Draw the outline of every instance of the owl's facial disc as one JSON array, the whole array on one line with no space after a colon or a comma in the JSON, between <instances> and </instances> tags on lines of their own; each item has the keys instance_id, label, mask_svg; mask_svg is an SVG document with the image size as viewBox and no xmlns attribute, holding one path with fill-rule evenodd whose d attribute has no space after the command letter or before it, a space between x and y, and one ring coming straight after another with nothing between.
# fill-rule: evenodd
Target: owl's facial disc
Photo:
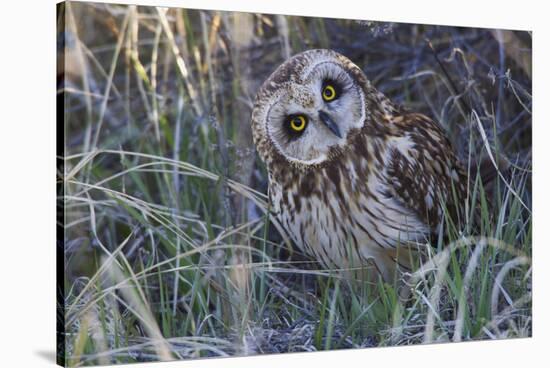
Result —
<instances>
[{"instance_id":1,"label":"owl's facial disc","mask_svg":"<svg viewBox=\"0 0 550 368\"><path fill-rule=\"evenodd\" d=\"M329 58L304 69L282 88L266 112L267 132L275 146L288 160L305 164L316 164L327 160L332 147L345 145L349 130L362 127L365 119L365 105L363 91L338 61Z\"/></svg>"}]
</instances>

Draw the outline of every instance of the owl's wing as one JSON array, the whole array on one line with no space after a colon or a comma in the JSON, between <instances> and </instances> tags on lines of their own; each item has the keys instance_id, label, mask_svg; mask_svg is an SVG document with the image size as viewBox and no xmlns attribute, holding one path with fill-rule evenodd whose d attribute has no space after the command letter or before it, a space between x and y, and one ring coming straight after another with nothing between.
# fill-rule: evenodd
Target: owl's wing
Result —
<instances>
[{"instance_id":1,"label":"owl's wing","mask_svg":"<svg viewBox=\"0 0 550 368\"><path fill-rule=\"evenodd\" d=\"M387 172L388 181L396 197L412 210L434 230L442 220L445 207L454 221L462 219L464 203L466 196L466 185L467 177L461 164L454 152L449 141L438 124L421 114L406 114L396 117L394 122L397 126L400 133L395 145L391 146Z\"/></svg>"}]
</instances>

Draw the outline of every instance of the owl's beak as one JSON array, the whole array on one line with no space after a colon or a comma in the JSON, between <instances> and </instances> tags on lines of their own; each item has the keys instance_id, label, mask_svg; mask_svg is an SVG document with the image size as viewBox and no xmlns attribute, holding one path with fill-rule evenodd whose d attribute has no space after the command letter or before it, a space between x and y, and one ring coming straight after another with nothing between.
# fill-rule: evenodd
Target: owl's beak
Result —
<instances>
[{"instance_id":1,"label":"owl's beak","mask_svg":"<svg viewBox=\"0 0 550 368\"><path fill-rule=\"evenodd\" d=\"M342 138L342 136L338 127L338 126L330 116L329 114L322 110L320 110L319 113L319 117L321 121L331 132L337 136L337 137Z\"/></svg>"}]
</instances>

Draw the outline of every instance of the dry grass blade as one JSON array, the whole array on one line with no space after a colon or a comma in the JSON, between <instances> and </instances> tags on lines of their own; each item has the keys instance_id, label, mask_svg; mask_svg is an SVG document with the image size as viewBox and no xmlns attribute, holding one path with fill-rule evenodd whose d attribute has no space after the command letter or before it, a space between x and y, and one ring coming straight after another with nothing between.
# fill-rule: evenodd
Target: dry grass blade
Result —
<instances>
[{"instance_id":1,"label":"dry grass blade","mask_svg":"<svg viewBox=\"0 0 550 368\"><path fill-rule=\"evenodd\" d=\"M181 76L185 83L185 87L190 98L192 102L192 106L197 116L203 116L203 111L202 104L199 102L197 93L195 89L191 83L189 77L189 72L185 61L182 57L178 47L173 33L169 24L168 20L166 16L166 9L158 8L157 9L158 16L164 31L168 39L168 42L170 46L176 61L177 66Z\"/></svg>"},{"instance_id":2,"label":"dry grass blade","mask_svg":"<svg viewBox=\"0 0 550 368\"><path fill-rule=\"evenodd\" d=\"M450 260L451 254L457 250L475 244L483 244L483 246L478 246L470 258L464 280L464 287L468 286L482 250L486 246L497 248L515 256L515 259L507 263L499 273L496 278L493 290L493 306L497 305L496 301L498 297L499 288L505 275L510 269L519 265L530 264L530 259L512 246L498 239L483 237L476 237L472 236L457 240L446 246L442 251L420 266L419 270L413 273L409 278L407 282L408 285L416 285L422 280L426 280L426 275L435 271L436 275L433 284L429 290L430 296L428 300L422 293L421 296L428 307L428 311L423 339L424 343L432 343L436 319L440 319L438 315L438 303ZM459 298L459 309L456 324L457 322L459 332L455 332L453 339L459 341L463 322L461 319L463 315L465 306L463 297ZM403 289L401 297L405 300L410 297L410 290ZM464 296L465 290L461 290L461 296Z\"/></svg>"},{"instance_id":3,"label":"dry grass blade","mask_svg":"<svg viewBox=\"0 0 550 368\"><path fill-rule=\"evenodd\" d=\"M519 195L516 191L506 179L500 170L498 165L493 155L485 130L484 130L478 115L476 111L472 110L473 116L478 128L488 155L492 163L500 178L504 183L507 188L517 199L522 205L526 211L530 214L532 214L531 209L527 206Z\"/></svg>"},{"instance_id":4,"label":"dry grass blade","mask_svg":"<svg viewBox=\"0 0 550 368\"><path fill-rule=\"evenodd\" d=\"M512 260L507 262L499 272L496 276L491 296L491 312L494 317L498 314L498 299L500 293L505 293L503 286L503 280L505 277L512 269L521 265L527 265L531 263L530 259L525 256L518 256ZM509 299L509 305L514 304Z\"/></svg>"},{"instance_id":5,"label":"dry grass blade","mask_svg":"<svg viewBox=\"0 0 550 368\"><path fill-rule=\"evenodd\" d=\"M131 12L129 8L122 22L121 30L112 59L111 63L108 77L106 85L103 94L104 97L101 104L99 114L95 135L91 147L93 150L97 148L105 114L107 110L107 105L113 84L113 80L118 60L119 55L122 48L123 43L128 25Z\"/></svg>"},{"instance_id":6,"label":"dry grass blade","mask_svg":"<svg viewBox=\"0 0 550 368\"><path fill-rule=\"evenodd\" d=\"M462 340L462 334L464 323L466 304L466 299L467 295L474 272L478 264L480 256L486 245L482 240L481 242L477 244L475 249L471 257L466 270L463 281L463 285L460 296L458 309L457 316L455 323L455 331L453 337L453 341L458 342Z\"/></svg>"},{"instance_id":7,"label":"dry grass blade","mask_svg":"<svg viewBox=\"0 0 550 368\"><path fill-rule=\"evenodd\" d=\"M65 319L66 328L68 328L72 322L78 317L76 315L72 316L74 310L78 305L78 303L83 297L92 287L102 274L114 263L120 268L117 258L128 241L131 237L131 234L121 243L113 253L110 253L100 240L97 234L97 222L96 218L94 205L88 195L88 200L90 211L90 226L93 234L104 253L108 255L108 257L99 269L76 297L68 308L65 313L66 317Z\"/></svg>"},{"instance_id":8,"label":"dry grass blade","mask_svg":"<svg viewBox=\"0 0 550 368\"><path fill-rule=\"evenodd\" d=\"M87 124L84 141L84 151L88 151L90 147L90 143L92 128L92 104L90 96L91 91L90 88L88 66L84 57L82 44L78 38L78 34L76 24L74 17L74 13L72 9L72 4L68 3L66 5L67 23L67 27L77 39L75 56L81 70L82 85L84 92L87 116Z\"/></svg>"},{"instance_id":9,"label":"dry grass blade","mask_svg":"<svg viewBox=\"0 0 550 368\"><path fill-rule=\"evenodd\" d=\"M134 288L123 287L118 289L121 293L126 301L126 302L130 304L129 308L136 316L140 321L147 332L148 335L159 359L163 361L168 361L174 359L169 343L164 338L157 323L148 306L147 302L144 298L142 289L132 273L131 278L134 282ZM109 267L109 270L114 281L118 283L126 279L120 268L116 267Z\"/></svg>"},{"instance_id":10,"label":"dry grass blade","mask_svg":"<svg viewBox=\"0 0 550 368\"><path fill-rule=\"evenodd\" d=\"M84 157L72 168L70 172L65 174L64 179L65 183L72 179L73 177L89 163L90 163L97 154L98 152L99 151L95 150L84 155Z\"/></svg>"}]
</instances>

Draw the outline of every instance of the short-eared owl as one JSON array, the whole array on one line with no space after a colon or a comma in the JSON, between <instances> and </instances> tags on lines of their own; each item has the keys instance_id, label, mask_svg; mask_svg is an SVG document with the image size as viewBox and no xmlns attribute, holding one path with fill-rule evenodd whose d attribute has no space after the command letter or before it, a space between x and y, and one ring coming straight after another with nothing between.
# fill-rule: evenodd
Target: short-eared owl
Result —
<instances>
[{"instance_id":1,"label":"short-eared owl","mask_svg":"<svg viewBox=\"0 0 550 368\"><path fill-rule=\"evenodd\" d=\"M257 95L252 115L253 138L259 154L267 166L269 178L269 195L273 210L279 222L296 245L328 268L348 269L373 264L387 282L394 279L396 264L407 265L400 254L410 254L410 250L425 246L430 235L437 232L446 214L460 220L466 193L466 174L439 125L422 114L408 112L398 107L374 88L359 67L339 53L329 50L310 50L294 56L279 66L263 85Z\"/></svg>"}]
</instances>

